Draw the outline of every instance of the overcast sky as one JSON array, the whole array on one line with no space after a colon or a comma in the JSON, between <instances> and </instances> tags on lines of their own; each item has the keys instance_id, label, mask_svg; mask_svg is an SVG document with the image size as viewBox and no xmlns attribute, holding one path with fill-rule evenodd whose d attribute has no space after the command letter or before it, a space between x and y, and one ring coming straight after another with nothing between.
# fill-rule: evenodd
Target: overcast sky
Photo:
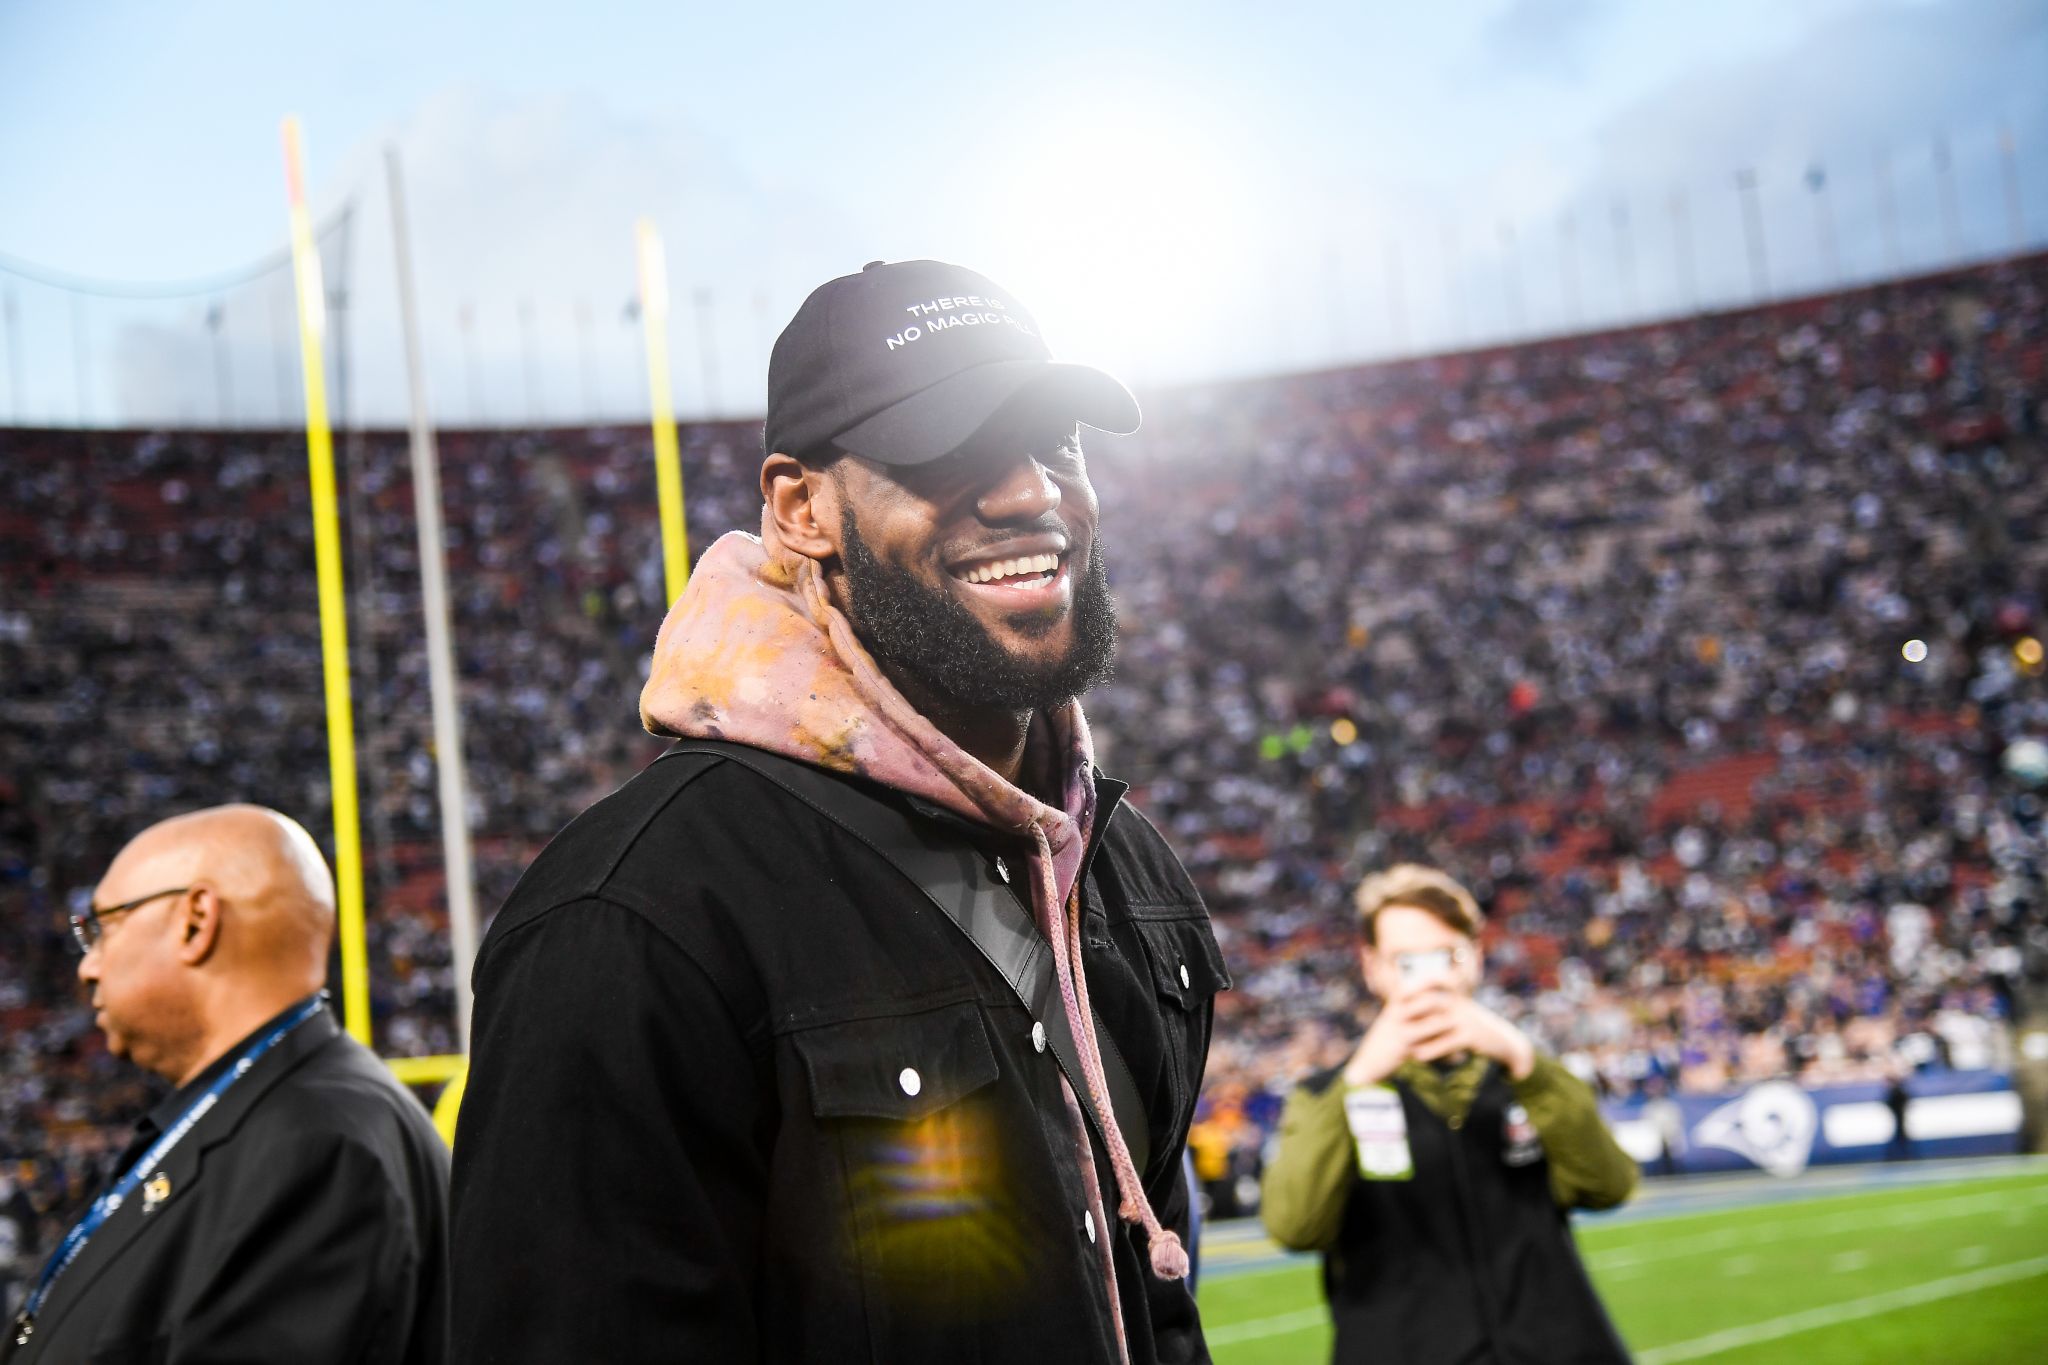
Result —
<instances>
[{"instance_id":1,"label":"overcast sky","mask_svg":"<svg viewBox=\"0 0 2048 1365\"><path fill-rule=\"evenodd\" d=\"M767 344L811 286L872 259L941 256L988 272L1036 311L1057 351L1117 368L1140 387L1213 374L1285 369L1745 302L1756 292L1735 175L1753 170L1770 294L1798 293L2012 248L2010 165L2026 242L2048 243L2048 8L2034 0L1722 0L1712 5L1585 0L1303 3L785 5L81 3L0 2L0 261L114 282L227 276L277 250L285 234L278 118L304 119L316 212L354 205L347 252L327 241L329 284L346 283L352 411L380 422L404 412L382 149L397 146L405 167L434 411L446 423L643 415L640 336L623 309L633 290L632 221L648 214L665 234L675 301L674 366L684 412L759 413ZM296 417L294 382L279 353L281 278L150 304L83 298L0 271L13 310L0 371L0 421L140 420Z\"/></svg>"}]
</instances>

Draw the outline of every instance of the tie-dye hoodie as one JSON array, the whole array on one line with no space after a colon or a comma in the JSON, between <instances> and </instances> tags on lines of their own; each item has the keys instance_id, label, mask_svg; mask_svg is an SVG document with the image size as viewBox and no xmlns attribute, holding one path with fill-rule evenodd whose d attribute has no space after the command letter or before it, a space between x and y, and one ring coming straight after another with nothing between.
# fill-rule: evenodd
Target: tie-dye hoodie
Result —
<instances>
[{"instance_id":1,"label":"tie-dye hoodie","mask_svg":"<svg viewBox=\"0 0 2048 1365\"><path fill-rule=\"evenodd\" d=\"M1153 1272L1169 1280L1187 1274L1187 1257L1176 1234L1160 1225L1114 1117L1088 1002L1077 881L1095 814L1092 742L1078 702L1037 715L1029 733L1023 771L1036 790L1059 793L1059 807L1040 801L966 752L915 710L883 673L831 599L817 563L782 547L765 512L761 538L730 532L708 550L661 626L641 703L642 723L655 734L733 741L871 780L927 800L976 824L1032 841L1028 887L1033 916L1052 949L1062 1002L1081 1060L1088 1100L1108 1143L1121 1218L1146 1230ZM1098 1205L1088 1130L1071 1089L1065 1086L1083 1180ZM1108 1238L1099 1244L1113 1312L1118 1304Z\"/></svg>"}]
</instances>

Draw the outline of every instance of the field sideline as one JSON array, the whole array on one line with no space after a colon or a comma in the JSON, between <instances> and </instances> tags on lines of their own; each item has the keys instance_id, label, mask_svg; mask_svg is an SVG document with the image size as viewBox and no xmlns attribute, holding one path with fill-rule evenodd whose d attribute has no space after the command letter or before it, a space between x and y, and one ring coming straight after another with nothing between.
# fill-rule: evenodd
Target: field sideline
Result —
<instances>
[{"instance_id":1,"label":"field sideline","mask_svg":"<svg viewBox=\"0 0 2048 1365\"><path fill-rule=\"evenodd\" d=\"M1613 1214L1582 1218L1576 1227L1581 1250L1618 1326L1642 1365L1708 1360L1738 1365L1842 1365L1909 1360L1979 1365L2048 1358L2048 1159L2012 1159L1824 1170L1788 1182L1765 1177L1654 1183L1637 1205ZM1280 1253L1251 1222L1215 1226L1204 1235L1200 1302L1217 1365L1277 1365L1328 1360L1330 1332L1314 1258Z\"/></svg>"}]
</instances>

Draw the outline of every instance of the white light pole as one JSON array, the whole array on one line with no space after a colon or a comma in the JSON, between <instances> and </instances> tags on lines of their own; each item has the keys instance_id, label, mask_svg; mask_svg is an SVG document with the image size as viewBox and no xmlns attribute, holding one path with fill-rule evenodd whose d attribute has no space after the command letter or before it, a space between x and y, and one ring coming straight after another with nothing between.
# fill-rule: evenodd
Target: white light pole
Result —
<instances>
[{"instance_id":1,"label":"white light pole","mask_svg":"<svg viewBox=\"0 0 2048 1365\"><path fill-rule=\"evenodd\" d=\"M437 455L425 387L399 157L395 146L386 146L386 161L395 249L395 260L410 399L410 458L414 490L440 815L453 963L457 1030L462 1052L468 1052L472 1006L471 978L479 937L467 809L466 776L454 666Z\"/></svg>"}]
</instances>

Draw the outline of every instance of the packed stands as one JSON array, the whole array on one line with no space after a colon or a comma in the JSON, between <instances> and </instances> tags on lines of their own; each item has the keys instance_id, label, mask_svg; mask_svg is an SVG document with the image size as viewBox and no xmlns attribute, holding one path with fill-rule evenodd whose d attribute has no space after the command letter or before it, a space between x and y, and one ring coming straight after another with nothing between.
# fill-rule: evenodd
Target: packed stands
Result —
<instances>
[{"instance_id":1,"label":"packed stands","mask_svg":"<svg viewBox=\"0 0 2048 1365\"><path fill-rule=\"evenodd\" d=\"M1213 1171L1250 1165L1287 1082L1348 1048L1363 1008L1346 894L1362 870L1403 858L1436 861L1470 883L1490 910L1491 999L1614 1094L1999 1064L2006 1020L2048 974L2041 791L2021 739L2048 734L2040 639L2048 563L2048 257L1594 337L1160 394L1139 436L1089 446L1125 635L1119 677L1089 701L1103 761L1173 838L1209 899L1238 987L1222 1000L1198 1153ZM270 803L325 831L327 771L302 437L292 433L0 431L0 1160L46 1217L82 1194L150 1087L105 1055L77 993L65 919L126 836L165 814L230 798ZM552 831L659 751L634 712L662 596L651 461L643 430L443 433L441 453L480 900L492 908ZM452 1007L410 485L402 433L342 439L377 1041L387 1054L449 1051ZM717 424L683 432L692 546L757 521L758 425Z\"/></svg>"}]
</instances>

